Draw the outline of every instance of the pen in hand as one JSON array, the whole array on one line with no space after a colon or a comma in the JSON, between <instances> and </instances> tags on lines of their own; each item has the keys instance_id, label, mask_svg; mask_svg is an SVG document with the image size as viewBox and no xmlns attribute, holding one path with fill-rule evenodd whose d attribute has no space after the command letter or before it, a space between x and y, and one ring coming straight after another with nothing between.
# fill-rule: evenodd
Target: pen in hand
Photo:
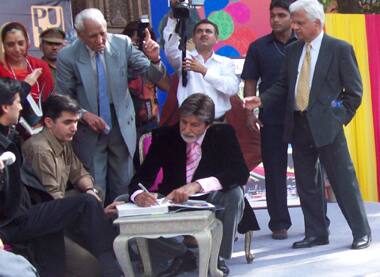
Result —
<instances>
[{"instance_id":1,"label":"pen in hand","mask_svg":"<svg viewBox=\"0 0 380 277\"><path fill-rule=\"evenodd\" d=\"M153 194L148 191L145 186L140 183L138 183L139 188L150 195L155 198L155 204L158 205L159 205L158 201L157 200L153 195Z\"/></svg>"}]
</instances>

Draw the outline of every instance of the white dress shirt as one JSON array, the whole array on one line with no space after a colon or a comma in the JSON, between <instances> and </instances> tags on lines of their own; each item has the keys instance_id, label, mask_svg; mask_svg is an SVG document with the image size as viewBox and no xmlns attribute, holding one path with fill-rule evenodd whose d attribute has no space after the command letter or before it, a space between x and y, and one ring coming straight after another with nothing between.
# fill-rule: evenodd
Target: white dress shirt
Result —
<instances>
[{"instance_id":1,"label":"white dress shirt","mask_svg":"<svg viewBox=\"0 0 380 277\"><path fill-rule=\"evenodd\" d=\"M222 117L227 111L231 109L230 97L238 93L239 87L239 79L235 73L235 63L229 58L214 54L205 62L202 56L195 50L191 51L187 51L187 58L192 56L207 68L207 72L204 77L201 73L190 71L187 72L188 83L186 87L182 87L182 76L181 72L182 68L182 52L178 49L180 37L175 31L175 28L177 23L176 19L168 18L167 24L163 31L163 35L165 43L164 48L166 56L172 67L176 70L179 77L179 83L177 93L178 104L181 105L186 98L192 94L197 93L203 93L211 97L215 105L215 118Z\"/></svg>"},{"instance_id":2,"label":"white dress shirt","mask_svg":"<svg viewBox=\"0 0 380 277\"><path fill-rule=\"evenodd\" d=\"M311 88L313 79L315 68L319 53L324 33L323 31L309 44L311 45L310 54L311 59L310 70L309 86L311 90ZM298 82L301 70L305 56L306 52L306 42L305 44L302 51L302 52L298 66L297 83L296 82L295 93L295 97L297 92Z\"/></svg>"}]
</instances>

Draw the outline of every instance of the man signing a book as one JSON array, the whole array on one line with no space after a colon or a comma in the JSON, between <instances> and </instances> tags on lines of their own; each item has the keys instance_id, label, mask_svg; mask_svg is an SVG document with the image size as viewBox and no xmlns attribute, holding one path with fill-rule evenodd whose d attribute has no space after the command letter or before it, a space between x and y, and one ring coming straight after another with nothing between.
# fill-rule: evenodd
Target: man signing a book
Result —
<instances>
[{"instance_id":1,"label":"man signing a book","mask_svg":"<svg viewBox=\"0 0 380 277\"><path fill-rule=\"evenodd\" d=\"M157 194L144 191L139 187L139 183L143 184L148 190L152 186L159 171L162 167L163 173L162 182L158 185L157 193L165 196L167 200L177 203L183 202L196 193L205 193L204 199L215 205L224 207L224 210L216 212L216 216L223 222L223 234L218 263L218 267L227 277L229 270L223 259L230 259L232 252L236 230L242 216L244 204L244 199L242 187L246 182L249 176L249 172L245 163L233 128L228 124L213 123L215 115L215 107L211 98L204 94L198 93L190 96L184 101L179 109L180 117L180 123L173 126L159 128L152 131L152 143L148 153L141 167L132 180L130 187L131 201L138 205L147 207L156 204ZM159 276L174 276L185 271L192 271L196 269L195 255L185 247L183 247L168 268L159 274Z\"/></svg>"}]
</instances>

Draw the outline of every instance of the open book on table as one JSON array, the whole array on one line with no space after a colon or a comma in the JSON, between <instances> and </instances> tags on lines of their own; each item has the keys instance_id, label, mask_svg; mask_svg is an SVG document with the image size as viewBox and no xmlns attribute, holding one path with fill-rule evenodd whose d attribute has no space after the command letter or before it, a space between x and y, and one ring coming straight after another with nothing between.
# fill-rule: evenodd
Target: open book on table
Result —
<instances>
[{"instance_id":1,"label":"open book on table","mask_svg":"<svg viewBox=\"0 0 380 277\"><path fill-rule=\"evenodd\" d=\"M118 213L118 217L133 216L143 215L162 214L167 213L170 211L180 211L203 210L214 210L215 206L214 205L202 200L189 200L185 202L181 203L177 203L165 202L163 197L162 199L158 199L158 204L153 206L147 207L140 207L133 203L127 203L116 206Z\"/></svg>"}]
</instances>

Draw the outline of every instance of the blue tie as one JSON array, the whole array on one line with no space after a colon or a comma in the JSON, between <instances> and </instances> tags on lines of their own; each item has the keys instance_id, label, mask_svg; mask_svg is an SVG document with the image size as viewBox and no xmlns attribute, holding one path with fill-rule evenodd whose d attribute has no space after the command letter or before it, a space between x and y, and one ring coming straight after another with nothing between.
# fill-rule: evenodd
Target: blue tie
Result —
<instances>
[{"instance_id":1,"label":"blue tie","mask_svg":"<svg viewBox=\"0 0 380 277\"><path fill-rule=\"evenodd\" d=\"M100 53L96 53L96 63L98 82L98 97L99 113L100 117L104 120L111 130L112 126L111 113L110 108L110 104L108 95L107 90L107 84L106 73L105 68L100 56Z\"/></svg>"}]
</instances>

